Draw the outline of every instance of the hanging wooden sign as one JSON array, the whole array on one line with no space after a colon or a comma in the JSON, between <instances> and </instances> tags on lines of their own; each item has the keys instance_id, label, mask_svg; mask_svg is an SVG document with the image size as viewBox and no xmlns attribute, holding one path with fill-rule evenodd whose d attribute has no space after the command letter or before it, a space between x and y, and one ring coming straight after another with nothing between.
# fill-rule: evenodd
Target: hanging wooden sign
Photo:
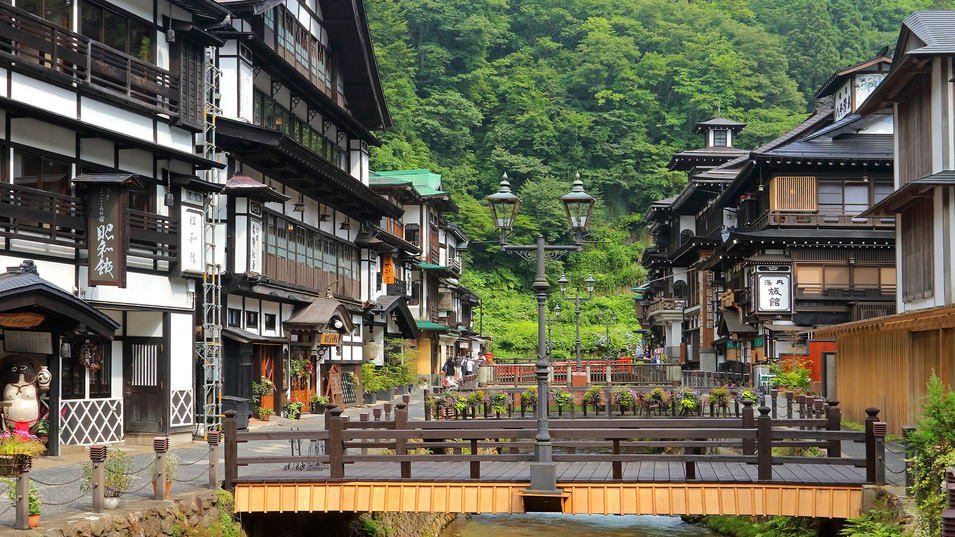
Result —
<instances>
[{"instance_id":1,"label":"hanging wooden sign","mask_svg":"<svg viewBox=\"0 0 955 537\"><path fill-rule=\"evenodd\" d=\"M0 313L0 326L11 328L31 328L41 324L46 317L42 314L30 312L22 312L20 313Z\"/></svg>"},{"instance_id":2,"label":"hanging wooden sign","mask_svg":"<svg viewBox=\"0 0 955 537\"><path fill-rule=\"evenodd\" d=\"M394 263L392 254L388 253L382 255L383 264L382 273L383 283L388 284L395 284Z\"/></svg>"},{"instance_id":3,"label":"hanging wooden sign","mask_svg":"<svg viewBox=\"0 0 955 537\"><path fill-rule=\"evenodd\" d=\"M336 333L320 333L320 339L319 344L323 346L333 346L338 344L340 339L340 334Z\"/></svg>"},{"instance_id":4,"label":"hanging wooden sign","mask_svg":"<svg viewBox=\"0 0 955 537\"><path fill-rule=\"evenodd\" d=\"M96 184L91 189L88 234L89 263L88 265L90 286L103 285L126 286L126 253L125 249L126 221L123 217L125 212L128 193L126 187L113 184Z\"/></svg>"}]
</instances>

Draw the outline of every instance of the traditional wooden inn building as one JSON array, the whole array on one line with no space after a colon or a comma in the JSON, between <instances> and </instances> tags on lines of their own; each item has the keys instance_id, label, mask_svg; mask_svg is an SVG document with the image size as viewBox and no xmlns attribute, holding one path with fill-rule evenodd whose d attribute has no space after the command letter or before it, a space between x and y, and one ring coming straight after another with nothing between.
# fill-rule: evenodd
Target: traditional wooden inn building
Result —
<instances>
[{"instance_id":1,"label":"traditional wooden inn building","mask_svg":"<svg viewBox=\"0 0 955 537\"><path fill-rule=\"evenodd\" d=\"M405 170L400 171L377 172L372 175L372 187L385 196L395 196L404 209L404 237L421 251L420 257L404 266L410 271L407 283L409 307L420 333L416 347L418 352L418 372L422 375L438 375L447 356L458 359L479 353L483 342L473 328L473 311L479 300L478 295L458 282L463 270L461 254L467 248L469 239L458 226L448 223L445 215L457 213L458 207L441 187L441 176L426 170Z\"/></svg>"},{"instance_id":2,"label":"traditional wooden inn building","mask_svg":"<svg viewBox=\"0 0 955 537\"><path fill-rule=\"evenodd\" d=\"M225 24L229 11L211 0L84 1L72 2L53 0L46 2L0 2L0 266L13 268L0 278L0 361L23 353L51 371L53 379L48 398L51 455L63 444L88 444L193 431L195 309L203 271L204 236L201 216L215 186L198 175L223 165L196 153L194 139L205 128L203 109L204 46L217 43L206 30Z\"/></svg>"},{"instance_id":3,"label":"traditional wooden inn building","mask_svg":"<svg viewBox=\"0 0 955 537\"><path fill-rule=\"evenodd\" d=\"M893 218L867 217L859 214L887 196L891 189L891 119L884 115L861 118L854 110L886 74L891 61L882 55L834 74L817 95L821 103L815 114L791 131L761 147L709 169L694 171L687 189L666 204L681 221L679 232L670 232L666 251L649 264L672 291L671 308L654 308L653 281L644 289L645 315L652 325L668 311L673 319L682 323L678 342L665 344L672 349L678 345L689 367L750 372L753 365L788 356L801 356L813 369L813 378L824 388L833 388L834 377L822 375L833 344L813 341L812 332L818 327L892 312L895 294ZM656 213L647 213L652 232L664 228Z\"/></svg>"},{"instance_id":4,"label":"traditional wooden inn building","mask_svg":"<svg viewBox=\"0 0 955 537\"><path fill-rule=\"evenodd\" d=\"M952 218L955 193L955 142L953 136L953 56L955 49L955 11L926 11L914 13L903 21L889 74L858 110L867 119L887 112L893 117L894 191L862 216L897 219L895 256L898 269L895 280L899 291L895 303L897 315L855 321L825 329L816 335L837 338L836 374L838 382L837 394L846 417L861 421L866 406L879 407L891 433L899 434L902 426L913 424L927 390L926 385L933 371L946 386L955 382L955 276L952 269L953 224Z\"/></svg>"}]
</instances>

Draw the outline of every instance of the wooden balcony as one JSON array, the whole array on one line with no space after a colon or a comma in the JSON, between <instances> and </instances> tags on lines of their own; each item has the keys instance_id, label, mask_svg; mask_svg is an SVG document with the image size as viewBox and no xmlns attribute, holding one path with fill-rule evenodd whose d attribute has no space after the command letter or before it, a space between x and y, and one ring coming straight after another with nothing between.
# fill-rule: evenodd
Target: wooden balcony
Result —
<instances>
[{"instance_id":1,"label":"wooden balcony","mask_svg":"<svg viewBox=\"0 0 955 537\"><path fill-rule=\"evenodd\" d=\"M760 216L754 223L749 226L749 231L757 231L771 227L805 227L868 228L895 228L895 221L894 217L871 217L867 218L847 215L810 213L811 212L768 212Z\"/></svg>"},{"instance_id":2,"label":"wooden balcony","mask_svg":"<svg viewBox=\"0 0 955 537\"><path fill-rule=\"evenodd\" d=\"M408 289L408 282L401 280L396 279L394 284L386 284L386 294L392 296L402 296L407 295Z\"/></svg>"},{"instance_id":3,"label":"wooden balcony","mask_svg":"<svg viewBox=\"0 0 955 537\"><path fill-rule=\"evenodd\" d=\"M52 83L71 88L75 86L122 103L175 117L179 116L179 77L169 71L111 48L0 1L0 64L15 70L37 74Z\"/></svg>"},{"instance_id":4,"label":"wooden balcony","mask_svg":"<svg viewBox=\"0 0 955 537\"><path fill-rule=\"evenodd\" d=\"M462 271L462 266L460 258L455 257L449 261L449 266L452 271L457 274L460 275Z\"/></svg>"},{"instance_id":5,"label":"wooden balcony","mask_svg":"<svg viewBox=\"0 0 955 537\"><path fill-rule=\"evenodd\" d=\"M83 199L48 192L14 184L0 183L0 237L30 242L81 249L87 247L87 214ZM128 256L130 264L148 265L157 270L166 271L178 260L179 220L167 216L127 209L129 228Z\"/></svg>"},{"instance_id":6,"label":"wooden balcony","mask_svg":"<svg viewBox=\"0 0 955 537\"><path fill-rule=\"evenodd\" d=\"M679 311L686 307L686 300L682 299L666 298L657 298L651 302L647 308L647 315L652 315L655 313L663 311Z\"/></svg>"},{"instance_id":7,"label":"wooden balcony","mask_svg":"<svg viewBox=\"0 0 955 537\"><path fill-rule=\"evenodd\" d=\"M351 297L358 297L360 289L358 280L340 276L334 272L330 272L273 254L264 253L263 275L275 281L305 287L318 292L323 291L330 286L335 295Z\"/></svg>"},{"instance_id":8,"label":"wooden balcony","mask_svg":"<svg viewBox=\"0 0 955 537\"><path fill-rule=\"evenodd\" d=\"M811 285L797 285L795 292L795 299L800 300L852 301L880 302L894 301L896 294L896 285L879 286L875 285L853 285L849 284L835 285L815 284Z\"/></svg>"}]
</instances>

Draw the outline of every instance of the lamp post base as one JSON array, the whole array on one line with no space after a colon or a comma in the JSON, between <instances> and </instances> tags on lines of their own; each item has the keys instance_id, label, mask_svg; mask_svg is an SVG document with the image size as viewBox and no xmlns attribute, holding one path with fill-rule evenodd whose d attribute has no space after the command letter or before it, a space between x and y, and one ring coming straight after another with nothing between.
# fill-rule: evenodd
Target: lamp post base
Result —
<instances>
[{"instance_id":1,"label":"lamp post base","mask_svg":"<svg viewBox=\"0 0 955 537\"><path fill-rule=\"evenodd\" d=\"M551 462L547 463L540 463L532 462L530 465L530 486L527 490L528 493L541 494L560 494L561 491L556 488L556 463Z\"/></svg>"}]
</instances>

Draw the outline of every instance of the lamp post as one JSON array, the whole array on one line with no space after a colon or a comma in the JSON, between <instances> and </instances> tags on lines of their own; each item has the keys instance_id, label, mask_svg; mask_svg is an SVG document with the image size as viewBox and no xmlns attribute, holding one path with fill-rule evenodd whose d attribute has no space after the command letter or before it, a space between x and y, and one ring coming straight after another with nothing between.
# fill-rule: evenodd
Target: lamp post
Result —
<instances>
[{"instance_id":1,"label":"lamp post","mask_svg":"<svg viewBox=\"0 0 955 537\"><path fill-rule=\"evenodd\" d=\"M538 304L538 351L535 374L537 379L539 403L537 407L537 432L535 437L534 458L530 468L530 491L548 496L558 494L556 486L556 466L553 460L553 448L548 428L547 403L549 399L547 380L548 376L548 364L546 352L546 297L549 286L545 274L545 256L548 251L560 253L579 252L582 246L584 231L588 226L595 199L585 192L578 173L575 178L571 192L561 197L570 228L575 231L575 243L571 245L545 245L543 236L538 234L534 245L508 245L507 238L516 218L521 201L511 190L505 173L497 192L487 197L495 227L500 231L500 242L503 253L516 253L529 260L536 258L536 276L533 285Z\"/></svg>"},{"instance_id":2,"label":"lamp post","mask_svg":"<svg viewBox=\"0 0 955 537\"><path fill-rule=\"evenodd\" d=\"M606 322L602 321L604 316L602 311L598 311L597 317L600 324L604 324L606 328L606 337L607 355L606 357L608 364L610 360L610 348L609 327L617 322L617 317L615 312L611 312L610 316Z\"/></svg>"},{"instance_id":3,"label":"lamp post","mask_svg":"<svg viewBox=\"0 0 955 537\"><path fill-rule=\"evenodd\" d=\"M581 312L580 303L591 300L593 297L595 280L591 273L585 281L588 296L580 296L579 289L575 289L573 297L567 297L567 287L569 280L566 275L562 275L558 282L560 286L561 296L562 300L573 300L575 304L576 340L575 342L576 356L576 371L580 372L581 366L581 350L580 327L580 314Z\"/></svg>"},{"instance_id":4,"label":"lamp post","mask_svg":"<svg viewBox=\"0 0 955 537\"><path fill-rule=\"evenodd\" d=\"M551 331L551 323L560 321L560 317L561 309L559 305L554 308L553 312L555 316L554 318L549 318L545 319L546 324L547 328L547 350L548 362L552 361L551 360L551 354L553 346L552 342Z\"/></svg>"}]
</instances>

